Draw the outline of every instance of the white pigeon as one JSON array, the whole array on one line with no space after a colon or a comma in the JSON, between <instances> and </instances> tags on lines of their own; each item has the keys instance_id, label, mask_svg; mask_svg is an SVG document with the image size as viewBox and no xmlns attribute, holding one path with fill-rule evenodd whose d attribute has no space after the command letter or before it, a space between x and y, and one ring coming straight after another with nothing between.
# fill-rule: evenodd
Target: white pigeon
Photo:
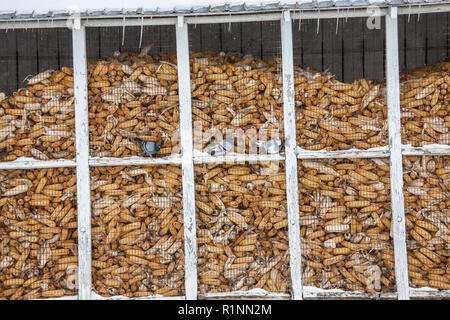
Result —
<instances>
[{"instance_id":1,"label":"white pigeon","mask_svg":"<svg viewBox=\"0 0 450 320\"><path fill-rule=\"evenodd\" d=\"M234 143L234 136L232 135L227 135L226 139L218 143L213 145L209 148L208 153L213 156L223 155L229 152L233 149Z\"/></svg>"},{"instance_id":2,"label":"white pigeon","mask_svg":"<svg viewBox=\"0 0 450 320\"><path fill-rule=\"evenodd\" d=\"M262 149L268 154L272 154L279 153L282 147L282 142L280 138L278 137L274 138L274 139L266 141L257 141L256 140L255 145L261 149Z\"/></svg>"}]
</instances>

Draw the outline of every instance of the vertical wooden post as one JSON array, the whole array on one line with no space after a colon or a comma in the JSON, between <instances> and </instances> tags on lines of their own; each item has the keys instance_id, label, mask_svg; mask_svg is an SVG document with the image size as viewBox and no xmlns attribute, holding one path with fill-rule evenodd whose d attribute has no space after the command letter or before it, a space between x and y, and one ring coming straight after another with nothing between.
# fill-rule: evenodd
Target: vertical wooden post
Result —
<instances>
[{"instance_id":1,"label":"vertical wooden post","mask_svg":"<svg viewBox=\"0 0 450 320\"><path fill-rule=\"evenodd\" d=\"M288 228L290 259L290 264L292 291L293 299L298 300L302 300L302 282L301 259L300 232L298 191L297 158L295 153L296 143L295 110L293 54L292 33L292 25L289 11L284 11L281 20L282 67L283 83L284 120L286 161L285 159L286 175L287 203L288 215Z\"/></svg>"},{"instance_id":2,"label":"vertical wooden post","mask_svg":"<svg viewBox=\"0 0 450 320\"><path fill-rule=\"evenodd\" d=\"M78 283L79 299L83 300L87 300L91 299L91 216L90 183L89 166L88 162L89 154L88 110L87 72L85 27L80 25L80 19L74 19L72 30L73 52L75 110L76 157L77 191L78 234Z\"/></svg>"},{"instance_id":3,"label":"vertical wooden post","mask_svg":"<svg viewBox=\"0 0 450 320\"><path fill-rule=\"evenodd\" d=\"M398 299L405 300L409 300L409 292L406 239L403 188L403 174L402 163L401 140L400 103L399 69L397 11L397 7L391 7L386 17L386 66L387 88L388 122L390 154L390 172L391 192L392 222L394 241L395 269Z\"/></svg>"},{"instance_id":4,"label":"vertical wooden post","mask_svg":"<svg viewBox=\"0 0 450 320\"><path fill-rule=\"evenodd\" d=\"M183 197L184 227L185 257L185 281L186 299L190 300L197 299L197 253L196 230L195 202L193 156L192 120L191 99L189 56L188 25L184 21L183 16L179 16L176 28L176 38L178 73L180 117L180 123L182 159L182 175Z\"/></svg>"}]
</instances>

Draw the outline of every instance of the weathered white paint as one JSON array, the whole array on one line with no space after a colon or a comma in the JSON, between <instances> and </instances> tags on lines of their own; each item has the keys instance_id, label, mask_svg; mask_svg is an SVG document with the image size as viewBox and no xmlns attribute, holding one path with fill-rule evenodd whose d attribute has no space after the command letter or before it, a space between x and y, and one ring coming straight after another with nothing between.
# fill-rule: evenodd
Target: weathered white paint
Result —
<instances>
[{"instance_id":1,"label":"weathered white paint","mask_svg":"<svg viewBox=\"0 0 450 320\"><path fill-rule=\"evenodd\" d=\"M450 298L450 290L439 290L432 288L425 287L423 288L410 288L410 297L413 298Z\"/></svg>"},{"instance_id":2,"label":"weathered white paint","mask_svg":"<svg viewBox=\"0 0 450 320\"><path fill-rule=\"evenodd\" d=\"M370 294L362 292L352 291L346 291L338 289L323 289L310 286L303 286L303 293L304 299L397 299L397 293L384 293Z\"/></svg>"},{"instance_id":3,"label":"weathered white paint","mask_svg":"<svg viewBox=\"0 0 450 320\"><path fill-rule=\"evenodd\" d=\"M75 120L77 176L77 201L78 223L78 271L79 299L83 300L87 300L91 298L91 216L90 183L89 166L88 162L89 154L88 110L87 73L86 44L85 27L83 25L78 29L73 29L72 33L73 45L74 85L75 107Z\"/></svg>"},{"instance_id":4,"label":"weathered white paint","mask_svg":"<svg viewBox=\"0 0 450 320\"><path fill-rule=\"evenodd\" d=\"M104 297L98 294L94 291L91 291L91 296L93 300L183 300L186 298L183 296L172 296L154 295L142 297L134 297L130 298L125 296L118 296Z\"/></svg>"},{"instance_id":5,"label":"weathered white paint","mask_svg":"<svg viewBox=\"0 0 450 320\"><path fill-rule=\"evenodd\" d=\"M100 157L89 157L89 166L123 166L146 165L167 165L172 164L177 165L181 164L181 156L168 156L170 157L157 158L135 157L114 158L106 157L98 158Z\"/></svg>"},{"instance_id":6,"label":"weathered white paint","mask_svg":"<svg viewBox=\"0 0 450 320\"><path fill-rule=\"evenodd\" d=\"M442 3L430 5L424 5L424 4L417 6L412 5L400 7L398 7L398 14L400 15L419 14L430 13L449 12L450 10L450 3L446 2L448 3Z\"/></svg>"},{"instance_id":7,"label":"weathered white paint","mask_svg":"<svg viewBox=\"0 0 450 320\"><path fill-rule=\"evenodd\" d=\"M176 28L176 33L177 55L179 95L180 117L181 146L182 154L182 175L183 197L184 227L185 257L185 281L186 299L197 299L197 252L196 229L195 201L194 180L193 155L192 116L191 103L190 75L189 56L188 26L184 21L183 17L179 16Z\"/></svg>"},{"instance_id":8,"label":"weathered white paint","mask_svg":"<svg viewBox=\"0 0 450 320\"><path fill-rule=\"evenodd\" d=\"M174 25L177 21L177 17L153 17L150 19L146 19L142 20L142 17L146 16L140 16L138 17L127 17L124 22L123 18L99 19L88 19L82 23L87 27L102 27L121 26L125 25L126 26L135 26L166 25Z\"/></svg>"},{"instance_id":9,"label":"weathered white paint","mask_svg":"<svg viewBox=\"0 0 450 320\"><path fill-rule=\"evenodd\" d=\"M389 13L386 17L386 66L387 88L388 120L390 155L391 207L392 207L392 225L394 241L395 269L398 299L403 300L409 299L409 289L407 259L405 219L404 208L403 185L403 175L401 145L400 99L399 72L397 8L392 6Z\"/></svg>"},{"instance_id":10,"label":"weathered white paint","mask_svg":"<svg viewBox=\"0 0 450 320\"><path fill-rule=\"evenodd\" d=\"M281 161L286 159L283 153L278 154L232 154L221 156L208 156L210 155L194 156L193 159L195 164L210 163L225 163L238 162L253 161L251 162L260 161Z\"/></svg>"},{"instance_id":11,"label":"weathered white paint","mask_svg":"<svg viewBox=\"0 0 450 320\"><path fill-rule=\"evenodd\" d=\"M41 28L67 28L67 19L48 21L48 19L43 20L35 21L37 20L28 21L30 20L22 21L13 20L11 21L0 21L0 30L3 29L13 30L14 29L18 29Z\"/></svg>"},{"instance_id":12,"label":"weathered white paint","mask_svg":"<svg viewBox=\"0 0 450 320\"><path fill-rule=\"evenodd\" d=\"M290 295L285 293L276 293L257 288L258 289L254 289L246 291L236 291L220 293L211 293L199 294L199 300L207 300L228 299L243 299L247 300L247 299L270 300L286 300L290 299Z\"/></svg>"},{"instance_id":13,"label":"weathered white paint","mask_svg":"<svg viewBox=\"0 0 450 320\"><path fill-rule=\"evenodd\" d=\"M286 158L285 162L286 178L286 188L288 219L288 234L289 240L290 266L292 293L292 299L297 300L302 300L302 282L301 259L300 234L299 209L298 186L297 163L297 159L295 151L296 145L295 101L293 55L292 32L292 24L289 10L284 12L281 22L282 65L283 87L283 97L285 149Z\"/></svg>"},{"instance_id":14,"label":"weathered white paint","mask_svg":"<svg viewBox=\"0 0 450 320\"><path fill-rule=\"evenodd\" d=\"M416 155L450 155L450 146L448 145L430 144L432 145L426 145L422 147L413 147L410 145L402 145L402 154L405 155L411 156Z\"/></svg>"},{"instance_id":15,"label":"weathered white paint","mask_svg":"<svg viewBox=\"0 0 450 320\"><path fill-rule=\"evenodd\" d=\"M18 159L17 160L8 162L0 162L0 170L26 169L52 168L69 167L76 167L76 162L72 160L67 160L63 159L59 160L50 160L44 161L31 159L22 161Z\"/></svg>"},{"instance_id":16,"label":"weathered white paint","mask_svg":"<svg viewBox=\"0 0 450 320\"><path fill-rule=\"evenodd\" d=\"M382 158L389 157L389 146L379 148L374 148L366 150L354 150L328 151L311 151L296 147L296 154L298 159L315 159L338 158Z\"/></svg>"}]
</instances>

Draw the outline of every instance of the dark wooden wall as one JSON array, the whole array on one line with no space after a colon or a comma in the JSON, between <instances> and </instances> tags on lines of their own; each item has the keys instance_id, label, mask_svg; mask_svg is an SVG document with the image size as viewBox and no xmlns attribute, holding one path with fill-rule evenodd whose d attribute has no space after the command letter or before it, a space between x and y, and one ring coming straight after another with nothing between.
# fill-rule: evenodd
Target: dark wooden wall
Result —
<instances>
[{"instance_id":1,"label":"dark wooden wall","mask_svg":"<svg viewBox=\"0 0 450 320\"><path fill-rule=\"evenodd\" d=\"M380 79L384 77L385 49L384 19L381 20L381 30L368 30L365 17L344 19L324 19L318 20L301 20L301 27L296 19L293 24L294 63L304 67L310 67L321 71L328 70L347 82L363 77ZM71 31L67 29L41 29L13 30L0 30L0 92L10 93L25 85L23 81L27 76L49 69L55 69L65 66L72 66L72 46ZM245 53L266 60L281 56L280 26L277 22L244 23L199 25L189 25L190 50L197 51L204 50ZM450 13L399 16L399 56L401 68L414 68L434 63L450 55ZM123 27L87 28L87 42L88 60L94 60L109 56L116 50L140 51L139 46L141 27L126 27L122 46ZM145 26L142 31L142 46L152 43L151 54L176 51L175 32L174 26Z\"/></svg>"}]
</instances>

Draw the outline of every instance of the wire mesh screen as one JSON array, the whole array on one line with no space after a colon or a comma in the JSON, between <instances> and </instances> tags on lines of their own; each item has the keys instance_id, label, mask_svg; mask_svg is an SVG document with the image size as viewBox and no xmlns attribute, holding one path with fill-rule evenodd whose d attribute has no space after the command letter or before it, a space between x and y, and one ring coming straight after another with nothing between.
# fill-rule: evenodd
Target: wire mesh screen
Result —
<instances>
[{"instance_id":1,"label":"wire mesh screen","mask_svg":"<svg viewBox=\"0 0 450 320\"><path fill-rule=\"evenodd\" d=\"M92 285L95 292L104 297L116 296L139 297L154 295L175 296L184 295L184 243L181 183L181 169L176 166L149 166L145 167L99 167L91 169L92 227Z\"/></svg>"},{"instance_id":2,"label":"wire mesh screen","mask_svg":"<svg viewBox=\"0 0 450 320\"><path fill-rule=\"evenodd\" d=\"M445 58L447 58L450 52L449 41L449 26L448 13L442 12L440 13L412 14L401 15L398 17L399 55L399 61L401 70L414 69L433 64Z\"/></svg>"},{"instance_id":3,"label":"wire mesh screen","mask_svg":"<svg viewBox=\"0 0 450 320\"><path fill-rule=\"evenodd\" d=\"M298 172L299 182L299 192L303 285L321 289L337 289L370 293L396 291L393 243L392 243L389 164L389 159L330 159L328 160L299 160Z\"/></svg>"},{"instance_id":4,"label":"wire mesh screen","mask_svg":"<svg viewBox=\"0 0 450 320\"><path fill-rule=\"evenodd\" d=\"M216 156L232 153L249 154L261 153L270 154L277 153L283 150L283 125L280 27L278 22L211 24L198 26L194 25L189 26L192 104L194 139L194 152Z\"/></svg>"},{"instance_id":5,"label":"wire mesh screen","mask_svg":"<svg viewBox=\"0 0 450 320\"><path fill-rule=\"evenodd\" d=\"M180 153L178 90L174 26L159 26L157 27L126 27L93 28L87 32L87 45L88 57L92 59L88 65L90 155L98 157L113 157L142 156L160 157Z\"/></svg>"},{"instance_id":6,"label":"wire mesh screen","mask_svg":"<svg viewBox=\"0 0 450 320\"><path fill-rule=\"evenodd\" d=\"M48 169L0 171L0 187L1 191L0 202L1 209L0 218L0 299L22 300L76 295L78 290L77 279L78 254L77 245L76 175L74 169L64 168Z\"/></svg>"},{"instance_id":7,"label":"wire mesh screen","mask_svg":"<svg viewBox=\"0 0 450 320\"><path fill-rule=\"evenodd\" d=\"M399 21L399 33L400 63L410 69L403 69L400 75L401 83L401 101L402 143L418 147L435 144L444 145L450 145L450 107L448 89L450 82L450 62L448 58L448 45L449 33L446 12L445 13L431 14L404 16Z\"/></svg>"},{"instance_id":8,"label":"wire mesh screen","mask_svg":"<svg viewBox=\"0 0 450 320\"><path fill-rule=\"evenodd\" d=\"M198 281L200 294L261 289L271 292L288 292L290 288L289 273L289 259L287 225L286 190L284 167L284 162L260 162L252 164L247 163L195 165L195 182L196 198L198 261Z\"/></svg>"},{"instance_id":9,"label":"wire mesh screen","mask_svg":"<svg viewBox=\"0 0 450 320\"><path fill-rule=\"evenodd\" d=\"M384 74L384 18L376 17L378 19L372 24L362 18L311 20L295 20L293 24L294 70L294 78L296 109L297 141L299 148L309 150L328 150L369 149L387 146L387 115Z\"/></svg>"},{"instance_id":10,"label":"wire mesh screen","mask_svg":"<svg viewBox=\"0 0 450 320\"><path fill-rule=\"evenodd\" d=\"M28 30L0 30L0 40L2 44L0 51L0 161L10 161L20 158L32 158L40 160L59 159L71 159L75 158L74 133L74 108L73 85L72 56L72 40L70 30L50 29L32 29Z\"/></svg>"},{"instance_id":11,"label":"wire mesh screen","mask_svg":"<svg viewBox=\"0 0 450 320\"><path fill-rule=\"evenodd\" d=\"M404 172L403 176L404 180L405 215L406 219L409 279L411 287L429 287L450 290L450 270L449 266L450 256L449 250L450 242L450 234L449 230L450 220L450 179L450 156L422 156L420 157L403 157Z\"/></svg>"}]
</instances>

